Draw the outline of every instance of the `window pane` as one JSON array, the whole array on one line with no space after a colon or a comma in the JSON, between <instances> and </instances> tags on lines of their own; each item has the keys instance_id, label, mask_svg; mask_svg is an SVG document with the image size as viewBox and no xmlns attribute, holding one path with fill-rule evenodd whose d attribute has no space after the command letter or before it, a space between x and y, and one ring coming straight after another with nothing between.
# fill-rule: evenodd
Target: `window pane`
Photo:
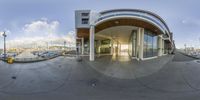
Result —
<instances>
[{"instance_id":1,"label":"window pane","mask_svg":"<svg viewBox=\"0 0 200 100\"><path fill-rule=\"evenodd\" d=\"M151 35L152 34L148 34L148 40L147 53L147 57L152 57L153 55L153 39Z\"/></svg>"},{"instance_id":2,"label":"window pane","mask_svg":"<svg viewBox=\"0 0 200 100\"><path fill-rule=\"evenodd\" d=\"M146 32L145 31L144 38L143 51L143 57L146 58L147 56L147 48L148 40L148 36Z\"/></svg>"},{"instance_id":3,"label":"window pane","mask_svg":"<svg viewBox=\"0 0 200 100\"><path fill-rule=\"evenodd\" d=\"M158 53L157 48L157 37L158 36L154 35L155 34L151 32L146 30L144 36L144 43L143 48L144 46L143 51L144 49L143 53L143 57L145 58L157 56Z\"/></svg>"},{"instance_id":4,"label":"window pane","mask_svg":"<svg viewBox=\"0 0 200 100\"><path fill-rule=\"evenodd\" d=\"M157 36L154 36L153 39L153 56L157 56L158 55L157 42L157 38L158 40Z\"/></svg>"},{"instance_id":5,"label":"window pane","mask_svg":"<svg viewBox=\"0 0 200 100\"><path fill-rule=\"evenodd\" d=\"M85 18L82 19L82 24L88 24L89 19Z\"/></svg>"},{"instance_id":6,"label":"window pane","mask_svg":"<svg viewBox=\"0 0 200 100\"><path fill-rule=\"evenodd\" d=\"M89 16L89 13L83 13L80 15L85 16Z\"/></svg>"}]
</instances>

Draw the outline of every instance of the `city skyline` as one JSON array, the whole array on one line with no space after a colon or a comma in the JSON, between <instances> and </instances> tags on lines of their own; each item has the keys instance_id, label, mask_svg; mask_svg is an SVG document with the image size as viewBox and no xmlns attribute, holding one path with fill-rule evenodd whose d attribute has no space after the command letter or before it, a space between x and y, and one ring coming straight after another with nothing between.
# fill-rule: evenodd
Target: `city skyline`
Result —
<instances>
[{"instance_id":1,"label":"city skyline","mask_svg":"<svg viewBox=\"0 0 200 100\"><path fill-rule=\"evenodd\" d=\"M74 11L80 9L93 9L97 11L101 11L107 9L125 8L138 9L142 9L150 11L156 13L162 17L166 22L169 26L170 30L174 33L174 37L175 43L177 48L184 48L184 44L187 44L187 46L200 47L200 33L198 29L200 26L200 14L197 13L199 8L198 5L200 1L196 0L185 1L177 0L175 3L173 0L165 1L154 0L152 1L139 0L133 1L126 1L126 2L118 0L103 1L85 0L78 0L68 1L62 0L58 1L54 0L50 1L45 0L41 1L37 0L28 0L30 1L22 0L15 1L7 0L1 0L0 3L1 4L0 9L1 14L0 19L0 31L5 31L8 35L7 41L26 41L30 39L37 40L37 39L48 40L47 36L48 37L57 38L67 38L68 34L74 33ZM3 46L3 37L0 37L0 48L4 47ZM92 3L93 5L88 4L88 2Z\"/></svg>"}]
</instances>

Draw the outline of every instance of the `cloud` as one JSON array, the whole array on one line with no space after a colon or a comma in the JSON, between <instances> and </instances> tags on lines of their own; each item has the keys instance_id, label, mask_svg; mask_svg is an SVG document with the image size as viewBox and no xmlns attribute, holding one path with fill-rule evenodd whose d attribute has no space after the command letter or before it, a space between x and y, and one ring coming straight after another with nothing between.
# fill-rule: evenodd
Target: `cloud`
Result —
<instances>
[{"instance_id":1,"label":"cloud","mask_svg":"<svg viewBox=\"0 0 200 100\"><path fill-rule=\"evenodd\" d=\"M13 48L20 47L33 47L35 45L42 46L46 46L48 42L49 45L63 45L65 41L67 45L65 46L71 46L75 47L75 32L73 31L69 31L71 32L66 33L66 35L60 36L54 35L50 35L47 37L38 36L34 37L18 37L14 39L7 42L7 44L10 45L8 46L12 48L15 47Z\"/></svg>"},{"instance_id":2,"label":"cloud","mask_svg":"<svg viewBox=\"0 0 200 100\"><path fill-rule=\"evenodd\" d=\"M65 37L66 40L71 42L74 43L75 43L76 39L76 36L75 31L70 31L66 34L68 35Z\"/></svg>"},{"instance_id":3,"label":"cloud","mask_svg":"<svg viewBox=\"0 0 200 100\"><path fill-rule=\"evenodd\" d=\"M200 26L200 19L196 18L188 18L181 20L181 23L187 25L189 25Z\"/></svg>"},{"instance_id":4,"label":"cloud","mask_svg":"<svg viewBox=\"0 0 200 100\"><path fill-rule=\"evenodd\" d=\"M46 46L48 44L46 43L57 45L63 45L65 40L67 43L67 44L75 46L75 33L74 31L70 31L64 34L59 34L58 30L59 26L60 23L57 21L50 21L46 18L41 18L40 20L34 21L30 23L24 25L22 29L23 34L26 34L23 36L13 38L15 39L10 40L7 42L10 48L11 47L21 47L26 46L30 47L34 45Z\"/></svg>"},{"instance_id":5,"label":"cloud","mask_svg":"<svg viewBox=\"0 0 200 100\"><path fill-rule=\"evenodd\" d=\"M22 29L24 33L28 36L36 35L39 36L45 36L51 34L56 34L60 23L57 21L53 21L49 22L47 18L42 18L42 19L35 21L31 22L30 24L26 24L23 28L24 29Z\"/></svg>"}]
</instances>

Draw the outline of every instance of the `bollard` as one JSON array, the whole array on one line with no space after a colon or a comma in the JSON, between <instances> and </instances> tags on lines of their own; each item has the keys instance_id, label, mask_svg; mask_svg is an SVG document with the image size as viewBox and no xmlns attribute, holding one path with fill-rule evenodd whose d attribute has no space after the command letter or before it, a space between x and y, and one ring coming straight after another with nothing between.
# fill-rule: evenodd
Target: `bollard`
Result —
<instances>
[{"instance_id":1,"label":"bollard","mask_svg":"<svg viewBox=\"0 0 200 100\"><path fill-rule=\"evenodd\" d=\"M14 60L12 57L9 57L7 61L8 62L6 63L13 64Z\"/></svg>"}]
</instances>

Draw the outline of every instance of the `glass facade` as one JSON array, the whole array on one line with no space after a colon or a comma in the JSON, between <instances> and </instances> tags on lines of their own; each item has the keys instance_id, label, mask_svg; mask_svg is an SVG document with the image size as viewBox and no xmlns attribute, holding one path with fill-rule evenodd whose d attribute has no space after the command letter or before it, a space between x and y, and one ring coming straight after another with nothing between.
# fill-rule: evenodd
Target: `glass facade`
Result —
<instances>
[{"instance_id":1,"label":"glass facade","mask_svg":"<svg viewBox=\"0 0 200 100\"><path fill-rule=\"evenodd\" d=\"M144 34L144 38L143 51L143 56L144 58L153 57L158 55L157 40L158 37L153 33L151 31L145 30Z\"/></svg>"},{"instance_id":2,"label":"glass facade","mask_svg":"<svg viewBox=\"0 0 200 100\"><path fill-rule=\"evenodd\" d=\"M169 52L169 42L168 44L165 40L164 43L164 54L170 53Z\"/></svg>"},{"instance_id":3,"label":"glass facade","mask_svg":"<svg viewBox=\"0 0 200 100\"><path fill-rule=\"evenodd\" d=\"M137 46L136 48L137 44L136 46L137 42L137 31L135 30L133 30L131 34L131 37L129 39L129 45L128 46L129 50L128 48L129 54L131 57L136 57L137 52L136 54L137 50Z\"/></svg>"},{"instance_id":4,"label":"glass facade","mask_svg":"<svg viewBox=\"0 0 200 100\"><path fill-rule=\"evenodd\" d=\"M132 34L130 38L129 37L128 49L129 56L133 55L132 54L132 39L133 41Z\"/></svg>"},{"instance_id":5,"label":"glass facade","mask_svg":"<svg viewBox=\"0 0 200 100\"><path fill-rule=\"evenodd\" d=\"M100 40L101 44L100 42L100 52L101 54L105 54L110 53L111 49L111 41L108 39L104 40ZM95 53L99 53L98 50L98 45L99 45L97 40L96 42L95 40Z\"/></svg>"},{"instance_id":6,"label":"glass facade","mask_svg":"<svg viewBox=\"0 0 200 100\"><path fill-rule=\"evenodd\" d=\"M144 35L143 39L144 37L143 48L143 58L146 58L158 56L158 36L154 33L148 30L144 30ZM137 47L138 36L137 35L137 30L133 30L129 38L129 41L127 46L128 48L128 53L130 57L134 57L139 58L139 53L140 49L141 48ZM111 40L107 39L103 40L101 40L95 41L95 53L107 54L111 53ZM168 51L167 46L165 42L165 49L162 50L165 50L165 53L168 52L167 49ZM116 48L115 50L117 50Z\"/></svg>"}]
</instances>

